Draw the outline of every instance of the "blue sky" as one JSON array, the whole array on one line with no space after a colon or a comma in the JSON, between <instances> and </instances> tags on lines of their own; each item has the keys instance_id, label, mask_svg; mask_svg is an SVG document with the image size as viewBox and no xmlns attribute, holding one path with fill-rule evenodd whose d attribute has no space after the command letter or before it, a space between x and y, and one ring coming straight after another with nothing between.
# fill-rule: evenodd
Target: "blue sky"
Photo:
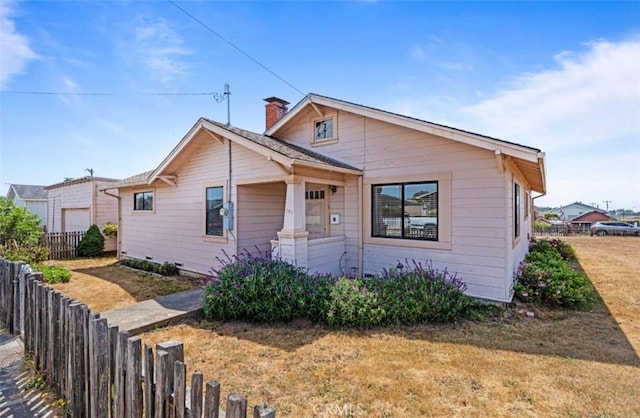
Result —
<instances>
[{"instance_id":1,"label":"blue sky","mask_svg":"<svg viewBox=\"0 0 640 418\"><path fill-rule=\"evenodd\" d=\"M395 112L539 148L546 152L548 192L535 203L544 206L557 206L577 201L640 211L640 2L388 2L384 1L302 2L125 1L121 2L23 1L1 0L0 11L0 194L5 194L9 183L49 185L70 177L83 177L91 167L96 176L122 178L156 167L201 115L226 123L227 107L206 93L223 93L225 82L231 86L231 124L259 132L264 131L264 97L277 96L296 104L306 93L313 92Z\"/></svg>"}]
</instances>

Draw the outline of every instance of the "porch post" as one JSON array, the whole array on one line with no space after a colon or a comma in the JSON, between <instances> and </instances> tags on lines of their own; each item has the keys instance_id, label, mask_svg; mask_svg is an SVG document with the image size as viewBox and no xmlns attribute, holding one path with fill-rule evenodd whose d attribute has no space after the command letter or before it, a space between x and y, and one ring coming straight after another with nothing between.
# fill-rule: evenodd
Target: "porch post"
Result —
<instances>
[{"instance_id":1,"label":"porch post","mask_svg":"<svg viewBox=\"0 0 640 418\"><path fill-rule=\"evenodd\" d=\"M303 267L307 267L307 241L309 233L305 229L305 184L300 178L291 178L287 183L283 229L277 233L279 244L279 254L280 258L295 265Z\"/></svg>"}]
</instances>

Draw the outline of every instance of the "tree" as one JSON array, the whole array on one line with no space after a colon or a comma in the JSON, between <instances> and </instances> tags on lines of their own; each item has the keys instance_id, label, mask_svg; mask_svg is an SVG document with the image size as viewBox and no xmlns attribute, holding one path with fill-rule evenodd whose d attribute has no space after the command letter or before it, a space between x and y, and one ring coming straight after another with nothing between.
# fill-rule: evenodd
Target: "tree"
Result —
<instances>
[{"instance_id":1,"label":"tree","mask_svg":"<svg viewBox=\"0 0 640 418\"><path fill-rule=\"evenodd\" d=\"M28 211L23 207L18 207L11 201L5 198L0 198L0 245L16 244L22 246L35 245L39 243L40 238L43 233L43 228L40 224L40 217Z\"/></svg>"},{"instance_id":2,"label":"tree","mask_svg":"<svg viewBox=\"0 0 640 418\"><path fill-rule=\"evenodd\" d=\"M49 252L47 248L40 245L40 239L43 233L43 228L40 224L40 218L36 215L31 213L22 207L18 207L11 201L5 198L0 198L0 255L6 259L17 261L23 261L33 265L47 259Z\"/></svg>"}]
</instances>

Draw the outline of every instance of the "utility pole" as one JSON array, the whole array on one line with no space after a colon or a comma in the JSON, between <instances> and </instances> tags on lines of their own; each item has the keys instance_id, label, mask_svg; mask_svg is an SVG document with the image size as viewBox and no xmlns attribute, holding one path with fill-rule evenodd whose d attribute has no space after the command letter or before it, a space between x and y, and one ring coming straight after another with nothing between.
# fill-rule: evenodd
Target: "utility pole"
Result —
<instances>
[{"instance_id":1,"label":"utility pole","mask_svg":"<svg viewBox=\"0 0 640 418\"><path fill-rule=\"evenodd\" d=\"M609 211L609 204L613 202L609 200L606 200L602 202L605 203L606 207L607 214Z\"/></svg>"}]
</instances>

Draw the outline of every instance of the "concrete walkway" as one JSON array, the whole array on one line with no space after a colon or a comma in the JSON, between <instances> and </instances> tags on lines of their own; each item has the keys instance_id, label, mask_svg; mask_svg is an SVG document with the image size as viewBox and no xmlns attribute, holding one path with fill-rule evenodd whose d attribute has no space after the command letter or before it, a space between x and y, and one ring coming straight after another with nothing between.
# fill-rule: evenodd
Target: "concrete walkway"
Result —
<instances>
[{"instance_id":1,"label":"concrete walkway","mask_svg":"<svg viewBox=\"0 0 640 418\"><path fill-rule=\"evenodd\" d=\"M35 378L25 364L24 359L24 346L20 337L11 335L4 329L0 329L0 417L5 418L60 417L60 411L50 406L52 400L48 397L43 397L43 391L35 388L26 390L23 388Z\"/></svg>"},{"instance_id":2,"label":"concrete walkway","mask_svg":"<svg viewBox=\"0 0 640 418\"><path fill-rule=\"evenodd\" d=\"M202 316L203 292L203 288L198 288L174 294L159 297L123 307L100 313L101 318L106 318L109 326L118 326L120 331L128 331L133 335L139 334L146 331L169 324L174 323L186 318Z\"/></svg>"}]
</instances>

